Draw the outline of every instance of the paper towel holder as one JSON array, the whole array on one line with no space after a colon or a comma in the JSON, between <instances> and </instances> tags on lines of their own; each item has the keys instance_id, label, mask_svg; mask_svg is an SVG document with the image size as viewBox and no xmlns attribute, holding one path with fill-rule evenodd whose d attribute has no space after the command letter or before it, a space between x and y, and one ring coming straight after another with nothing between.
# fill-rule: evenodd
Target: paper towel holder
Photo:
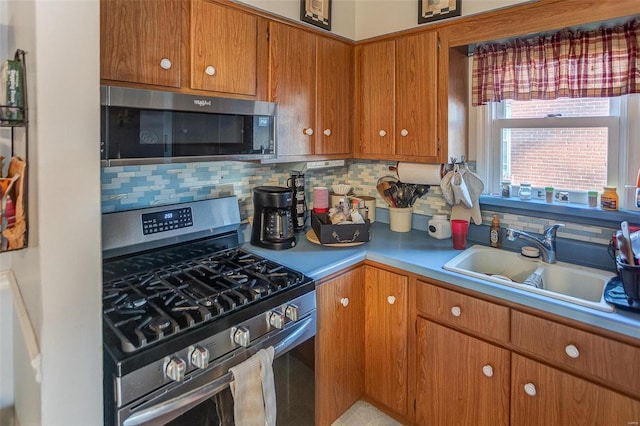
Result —
<instances>
[{"instance_id":1,"label":"paper towel holder","mask_svg":"<svg viewBox=\"0 0 640 426\"><path fill-rule=\"evenodd\" d=\"M450 168L448 164L439 164L440 168L439 172L440 178L444 177L448 171L453 169L453 168L452 164ZM396 177L400 178L398 171L400 162L396 162L396 165L392 165L388 166L388 170L394 173Z\"/></svg>"}]
</instances>

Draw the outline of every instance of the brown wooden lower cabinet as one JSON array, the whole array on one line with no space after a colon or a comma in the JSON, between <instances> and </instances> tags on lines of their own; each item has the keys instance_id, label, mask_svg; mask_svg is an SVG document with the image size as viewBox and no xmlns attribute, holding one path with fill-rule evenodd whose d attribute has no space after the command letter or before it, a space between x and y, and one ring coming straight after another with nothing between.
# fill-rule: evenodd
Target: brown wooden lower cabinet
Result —
<instances>
[{"instance_id":1,"label":"brown wooden lower cabinet","mask_svg":"<svg viewBox=\"0 0 640 426\"><path fill-rule=\"evenodd\" d=\"M563 324L543 327L534 314L527 315L495 302L450 290L385 269L365 264L317 286L318 324L316 339L316 426L330 425L356 401L363 396L397 418L427 426L453 425L496 426L627 426L640 424L640 395L635 399L631 393L622 394L610 389L634 389L614 375L595 374L587 364L579 368L558 356L553 348L570 340L591 363L599 362L615 364L616 360L633 360L637 348L594 334L586 339L583 332ZM489 333L479 324L465 321L467 314L479 321L489 321L498 327L512 325L511 335ZM600 385L573 374L604 380ZM448 314L452 310L450 305L459 308L451 319ZM520 354L546 361L546 365ZM410 285L418 285L415 293ZM413 409L415 395L415 418Z\"/></svg>"},{"instance_id":2,"label":"brown wooden lower cabinet","mask_svg":"<svg viewBox=\"0 0 640 426\"><path fill-rule=\"evenodd\" d=\"M505 426L509 424L510 356L509 351L421 318L417 318L417 344L416 423L420 425L444 425Z\"/></svg>"},{"instance_id":3,"label":"brown wooden lower cabinet","mask_svg":"<svg viewBox=\"0 0 640 426\"><path fill-rule=\"evenodd\" d=\"M563 426L573 425L616 426L640 425L640 402L571 375L513 353L512 362L512 381L511 426L535 426L546 425ZM616 362L612 358L602 362Z\"/></svg>"},{"instance_id":4,"label":"brown wooden lower cabinet","mask_svg":"<svg viewBox=\"0 0 640 426\"><path fill-rule=\"evenodd\" d=\"M407 415L407 379L408 363L407 340L408 302L407 297L408 277L371 266L366 266L365 287L365 392L368 397L403 416Z\"/></svg>"},{"instance_id":5,"label":"brown wooden lower cabinet","mask_svg":"<svg viewBox=\"0 0 640 426\"><path fill-rule=\"evenodd\" d=\"M316 290L318 323L315 343L316 351L315 377L316 381L315 424L319 426L329 425L364 394L364 268L362 266L317 286Z\"/></svg>"}]
</instances>

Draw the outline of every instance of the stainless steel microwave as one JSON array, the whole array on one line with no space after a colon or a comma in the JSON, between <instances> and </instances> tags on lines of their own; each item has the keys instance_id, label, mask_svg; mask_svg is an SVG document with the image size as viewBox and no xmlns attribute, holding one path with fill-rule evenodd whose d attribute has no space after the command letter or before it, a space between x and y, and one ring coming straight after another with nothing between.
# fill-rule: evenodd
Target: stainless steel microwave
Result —
<instances>
[{"instance_id":1,"label":"stainless steel microwave","mask_svg":"<svg viewBox=\"0 0 640 426\"><path fill-rule=\"evenodd\" d=\"M223 160L257 160L275 158L276 154L275 135L277 104L268 102L200 96L189 94L108 86L101 86L101 159L104 166Z\"/></svg>"}]
</instances>

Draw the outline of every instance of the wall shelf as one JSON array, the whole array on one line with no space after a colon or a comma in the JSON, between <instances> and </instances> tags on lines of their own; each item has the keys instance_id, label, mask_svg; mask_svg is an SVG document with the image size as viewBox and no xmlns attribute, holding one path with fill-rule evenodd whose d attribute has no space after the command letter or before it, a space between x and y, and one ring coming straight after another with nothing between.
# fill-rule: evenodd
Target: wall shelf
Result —
<instances>
[{"instance_id":1,"label":"wall shelf","mask_svg":"<svg viewBox=\"0 0 640 426\"><path fill-rule=\"evenodd\" d=\"M6 177L0 177L0 232L0 252L4 251L22 249L28 247L27 172L28 146L29 145L27 81L25 51L19 49L15 51L14 59L6 62L0 81L0 94L4 94L0 100L0 128L10 128L11 152L11 157ZM15 154L18 141L24 144L23 148L24 158L20 157ZM19 133L23 134L22 138L17 137ZM24 130L19 132L20 127Z\"/></svg>"}]
</instances>

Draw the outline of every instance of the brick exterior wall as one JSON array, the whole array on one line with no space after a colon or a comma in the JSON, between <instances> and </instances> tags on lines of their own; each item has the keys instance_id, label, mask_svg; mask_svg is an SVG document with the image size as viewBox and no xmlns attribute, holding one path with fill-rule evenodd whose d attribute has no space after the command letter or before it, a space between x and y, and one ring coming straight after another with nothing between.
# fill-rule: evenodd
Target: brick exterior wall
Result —
<instances>
[{"instance_id":1,"label":"brick exterior wall","mask_svg":"<svg viewBox=\"0 0 640 426\"><path fill-rule=\"evenodd\" d=\"M526 181L531 182L534 187L554 186L559 189L584 190L594 189L599 190L606 184L607 174L607 128L585 128L577 129L567 128L549 129L511 129L511 176L505 176L517 184ZM606 116L609 112L609 104L607 99L597 99L564 99L553 101L543 101L509 102L511 109L511 118L531 118L544 117L550 114L560 114L564 117L589 116Z\"/></svg>"}]
</instances>

